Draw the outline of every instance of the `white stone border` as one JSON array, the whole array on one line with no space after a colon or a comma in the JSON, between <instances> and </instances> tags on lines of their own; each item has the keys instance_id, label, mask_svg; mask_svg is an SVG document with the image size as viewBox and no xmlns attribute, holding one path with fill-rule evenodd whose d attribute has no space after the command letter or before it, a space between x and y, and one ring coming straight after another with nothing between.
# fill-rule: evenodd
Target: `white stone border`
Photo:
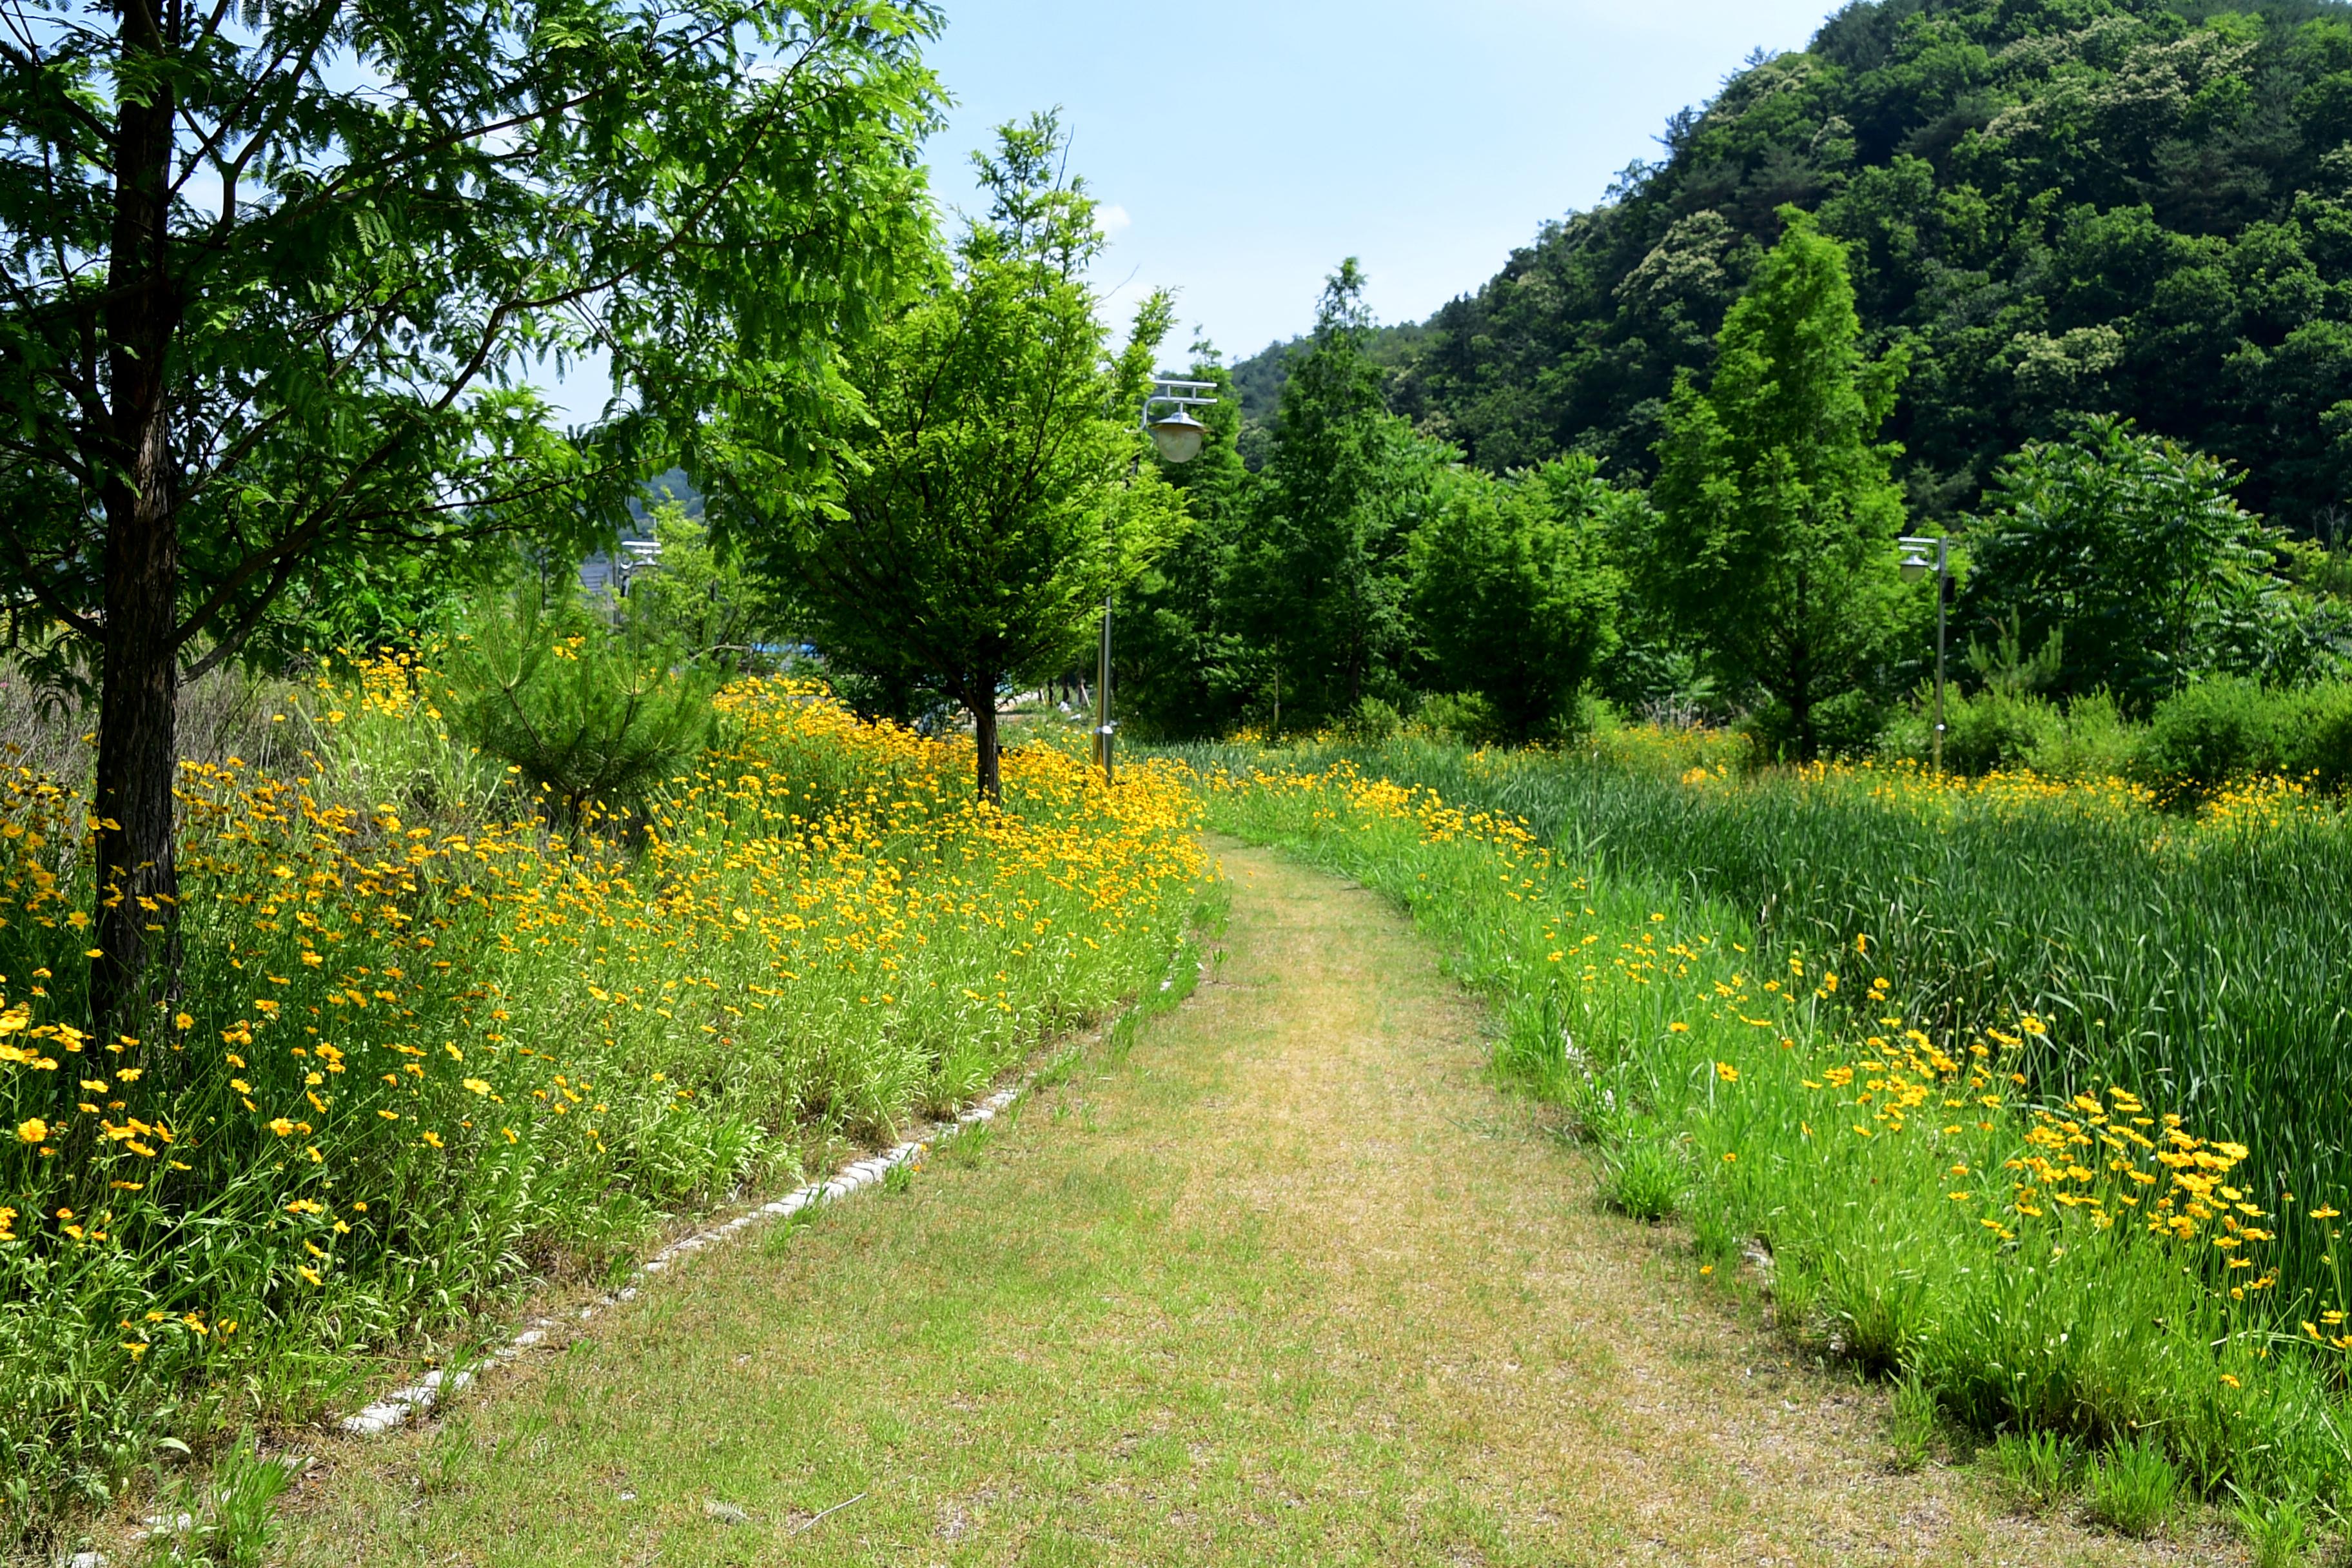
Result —
<instances>
[{"instance_id":1,"label":"white stone border","mask_svg":"<svg viewBox=\"0 0 2352 1568\"><path fill-rule=\"evenodd\" d=\"M844 1199L882 1182L891 1170L916 1163L939 1142L976 1124L989 1121L1013 1104L1030 1086L1027 1082L1000 1091L963 1110L951 1121L934 1123L921 1137L845 1165L829 1179L811 1184L784 1197L670 1242L635 1270L635 1281L661 1273L684 1256L730 1237L761 1221L788 1217L806 1208ZM541 1318L482 1360L460 1368L430 1371L414 1385L397 1389L337 1424L340 1431L358 1437L390 1434L432 1408L445 1393L462 1389L479 1375L513 1361L526 1351L545 1342L551 1331L564 1325L558 1320ZM634 1282L581 1307L571 1321L586 1321L604 1310L636 1297L640 1284Z\"/></svg>"}]
</instances>

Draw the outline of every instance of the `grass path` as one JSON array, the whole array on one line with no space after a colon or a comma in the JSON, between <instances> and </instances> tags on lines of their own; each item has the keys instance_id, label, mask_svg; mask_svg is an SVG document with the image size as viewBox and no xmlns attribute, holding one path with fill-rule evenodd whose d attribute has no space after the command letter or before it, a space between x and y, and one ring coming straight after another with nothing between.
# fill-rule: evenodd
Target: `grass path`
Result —
<instances>
[{"instance_id":1,"label":"grass path","mask_svg":"<svg viewBox=\"0 0 2352 1568\"><path fill-rule=\"evenodd\" d=\"M1701 1284L1679 1243L1594 1210L1589 1172L1483 1079L1481 1018L1401 917L1370 897L1257 850L1226 850L1234 899L1227 962L1194 1000L1147 1027L1123 1060L1090 1060L1002 1128L939 1157L913 1184L760 1239L699 1255L565 1349L540 1353L430 1427L372 1447L341 1447L288 1521L300 1562L510 1565L1277 1563L2143 1563L2167 1552L2001 1516L1958 1472L1885 1473L1877 1397L1779 1360L1732 1290Z\"/></svg>"}]
</instances>

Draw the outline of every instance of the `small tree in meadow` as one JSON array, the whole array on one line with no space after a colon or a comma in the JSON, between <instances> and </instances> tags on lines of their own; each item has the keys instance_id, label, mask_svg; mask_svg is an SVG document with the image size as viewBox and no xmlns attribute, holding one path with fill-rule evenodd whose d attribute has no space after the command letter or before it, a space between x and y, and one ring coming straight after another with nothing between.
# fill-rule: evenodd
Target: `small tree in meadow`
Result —
<instances>
[{"instance_id":1,"label":"small tree in meadow","mask_svg":"<svg viewBox=\"0 0 2352 1568\"><path fill-rule=\"evenodd\" d=\"M1046 679L1079 662L1091 642L1105 594L1131 581L1175 535L1185 516L1180 499L1142 455L1150 449L1135 422L1171 310L1164 295L1145 301L1124 352L1113 356L1084 271L1104 244L1084 184L1060 176L1066 138L1051 115L1001 130L996 155L976 157L992 208L966 232L950 268L852 363L872 416L849 440L853 458L835 503L762 539L766 564L798 602L821 648L861 668L933 680L974 718L980 794L999 795L997 698L1009 680Z\"/></svg>"},{"instance_id":2,"label":"small tree in meadow","mask_svg":"<svg viewBox=\"0 0 2352 1568\"><path fill-rule=\"evenodd\" d=\"M485 592L472 606L445 667L454 729L484 752L507 762L544 792L551 816L566 826L578 825L591 804L622 810L635 807L652 785L695 756L710 731L718 672L686 662L680 646L663 639L649 620L609 628L583 602L568 574L551 590L528 578L513 590Z\"/></svg>"},{"instance_id":3,"label":"small tree in meadow","mask_svg":"<svg viewBox=\"0 0 2352 1568\"><path fill-rule=\"evenodd\" d=\"M2108 689L2130 710L2142 713L2193 676L2212 671L2295 674L2302 617L2285 583L2274 573L2273 531L2232 498L2242 477L2216 458L2133 429L2128 420L2101 416L2066 442L2033 442L2004 463L1989 488L1987 513L1972 522L1969 585L1961 611L1968 622L2007 629L2027 647L2053 647L2059 660L2054 689L2071 695Z\"/></svg>"},{"instance_id":4,"label":"small tree in meadow","mask_svg":"<svg viewBox=\"0 0 2352 1568\"><path fill-rule=\"evenodd\" d=\"M1885 647L1903 595L1894 545L1906 520L1900 489L1888 472L1898 447L1876 442L1906 361L1898 350L1874 361L1864 354L1843 249L1795 208L1787 209L1785 233L1721 328L1715 373L1705 390L1686 374L1677 382L1661 443L1655 524L1639 531L1632 562L1635 579L1679 632L1703 647L1729 683L1759 688L1780 707L1801 755L1818 752L1817 711L1825 700L1853 688L1858 671Z\"/></svg>"},{"instance_id":5,"label":"small tree in meadow","mask_svg":"<svg viewBox=\"0 0 2352 1568\"><path fill-rule=\"evenodd\" d=\"M1366 277L1352 258L1326 284L1312 336L1284 384L1271 453L1258 479L1249 542L1238 551L1234 575L1236 617L1272 668L1283 710L1309 725L1351 714L1365 698L1402 698L1401 664L1411 649L1407 542L1431 505L1438 479L1460 454L1419 434L1385 407L1380 370L1368 354L1373 321L1362 297Z\"/></svg>"},{"instance_id":6,"label":"small tree in meadow","mask_svg":"<svg viewBox=\"0 0 2352 1568\"><path fill-rule=\"evenodd\" d=\"M1622 576L1609 562L1610 534L1641 499L1607 485L1592 458L1578 456L1501 481L1474 471L1456 471L1440 487L1438 502L1412 540L1412 607L1431 662L1446 689L1476 691L1486 699L1502 730L1523 741L1556 727L1571 715L1576 696L1613 645Z\"/></svg>"}]
</instances>

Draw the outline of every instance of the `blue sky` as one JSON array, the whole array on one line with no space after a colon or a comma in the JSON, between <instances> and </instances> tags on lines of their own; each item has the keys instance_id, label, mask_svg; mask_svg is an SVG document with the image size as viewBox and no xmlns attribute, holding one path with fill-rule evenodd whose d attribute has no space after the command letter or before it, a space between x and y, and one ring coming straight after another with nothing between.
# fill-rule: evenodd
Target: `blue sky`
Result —
<instances>
[{"instance_id":1,"label":"blue sky","mask_svg":"<svg viewBox=\"0 0 2352 1568\"><path fill-rule=\"evenodd\" d=\"M1837 0L1263 0L1115 5L1091 0L945 0L946 27L926 54L958 102L929 148L935 192L946 208L978 208L968 160L1002 121L1058 106L1074 140L1070 163L1103 204L1111 243L1096 274L1108 313L1124 319L1150 287L1177 291L1179 327L1162 363L1178 367L1197 327L1232 361L1307 329L1323 279L1349 254L1365 262L1370 303L1382 321L1416 321L1488 278L1549 219L1597 204L1618 170L1660 153L1655 138L1673 110L1706 101L1752 51L1801 48ZM571 418L592 416L610 389L594 360L549 391Z\"/></svg>"},{"instance_id":2,"label":"blue sky","mask_svg":"<svg viewBox=\"0 0 2352 1568\"><path fill-rule=\"evenodd\" d=\"M1202 0L1187 5L1026 0L947 0L947 29L927 54L960 103L931 149L935 188L949 205L975 207L967 157L1002 121L1058 104L1075 138L1071 162L1105 205L1113 242L1096 276L1113 312L1125 315L1142 289L1179 289L1180 351L1197 323L1232 360L1307 328L1322 279L1348 254L1361 257L1370 277L1369 299L1382 321L1417 320L1488 277L1549 218L1597 204L1617 170L1659 151L1654 139L1672 110L1707 100L1751 50L1802 47L1835 0Z\"/></svg>"}]
</instances>

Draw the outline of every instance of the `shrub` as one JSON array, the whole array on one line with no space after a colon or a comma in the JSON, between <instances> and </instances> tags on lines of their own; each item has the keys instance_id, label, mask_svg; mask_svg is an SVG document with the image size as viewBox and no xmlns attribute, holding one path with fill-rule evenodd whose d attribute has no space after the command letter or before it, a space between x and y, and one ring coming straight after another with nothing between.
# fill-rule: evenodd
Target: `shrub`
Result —
<instances>
[{"instance_id":1,"label":"shrub","mask_svg":"<svg viewBox=\"0 0 2352 1568\"><path fill-rule=\"evenodd\" d=\"M1891 717L1890 706L1878 695L1864 689L1845 689L1813 705L1810 710L1816 755L1826 758L1856 758L1878 750ZM1748 711L1738 724L1759 756L1784 762L1797 762L1806 757L1801 729L1795 712L1787 703L1775 700L1761 703Z\"/></svg>"},{"instance_id":2,"label":"shrub","mask_svg":"<svg viewBox=\"0 0 2352 1568\"><path fill-rule=\"evenodd\" d=\"M2098 691L2076 698L2065 705L2057 729L2031 751L2023 761L2031 771L2046 778L2073 781L2100 781L2128 776L2145 731L2126 720L2112 694Z\"/></svg>"},{"instance_id":3,"label":"shrub","mask_svg":"<svg viewBox=\"0 0 2352 1568\"><path fill-rule=\"evenodd\" d=\"M2352 681L2336 681L2307 688L2294 694L2291 713L2280 728L2279 771L2292 777L2311 779L2325 790L2340 792L2352 785Z\"/></svg>"},{"instance_id":4,"label":"shrub","mask_svg":"<svg viewBox=\"0 0 2352 1568\"><path fill-rule=\"evenodd\" d=\"M1879 696L1867 690L1854 689L1840 693L1816 705L1812 712L1818 750L1821 755L1847 758L1860 757L1871 753L1887 721L1888 705Z\"/></svg>"},{"instance_id":5,"label":"shrub","mask_svg":"<svg viewBox=\"0 0 2352 1568\"><path fill-rule=\"evenodd\" d=\"M2271 688L2247 678L2221 677L2196 682L2158 706L2136 756L2136 772L2147 782L2178 796L2199 796L2250 776L2270 774L2310 782L2322 789L2338 793L2352 784L2352 682L2337 681L2301 688Z\"/></svg>"},{"instance_id":6,"label":"shrub","mask_svg":"<svg viewBox=\"0 0 2352 1568\"><path fill-rule=\"evenodd\" d=\"M591 802L634 810L650 785L673 773L699 749L710 731L716 676L677 662L676 651L631 621L608 630L589 612L568 584L552 594L529 584L511 595L478 600L467 622L468 635L446 661L454 721L458 731L486 752L503 759L551 795L558 819L575 823Z\"/></svg>"},{"instance_id":7,"label":"shrub","mask_svg":"<svg viewBox=\"0 0 2352 1568\"><path fill-rule=\"evenodd\" d=\"M2125 1535L2144 1539L2163 1528L2174 1510L2179 1488L2177 1471L2160 1448L2144 1440L2137 1439L2116 1447L2093 1464L2088 1485L2090 1510L2095 1520Z\"/></svg>"},{"instance_id":8,"label":"shrub","mask_svg":"<svg viewBox=\"0 0 2352 1568\"><path fill-rule=\"evenodd\" d=\"M2050 749L2065 733L2065 719L2053 702L2030 694L1988 689L1973 693L1948 690L1944 764L1949 772L1969 776L2029 768L2034 756ZM1933 755L1933 697L1923 695L1888 727L1880 742L1880 752L1926 764Z\"/></svg>"},{"instance_id":9,"label":"shrub","mask_svg":"<svg viewBox=\"0 0 2352 1568\"><path fill-rule=\"evenodd\" d=\"M1430 739L1473 744L1484 743L1498 737L1501 727L1486 700L1475 692L1433 695L1423 701L1414 714L1413 730Z\"/></svg>"},{"instance_id":10,"label":"shrub","mask_svg":"<svg viewBox=\"0 0 2352 1568\"><path fill-rule=\"evenodd\" d=\"M1363 699L1334 727L1339 736L1354 743L1378 745L1394 738L1403 728L1403 719L1395 707L1381 699L1368 696Z\"/></svg>"},{"instance_id":11,"label":"shrub","mask_svg":"<svg viewBox=\"0 0 2352 1568\"><path fill-rule=\"evenodd\" d=\"M2190 795L2209 792L2233 778L2278 771L2284 749L2282 727L2290 705L2252 679L2242 677L2216 677L2194 682L2157 706L2136 761L2136 770L2146 781L2172 793Z\"/></svg>"}]
</instances>

